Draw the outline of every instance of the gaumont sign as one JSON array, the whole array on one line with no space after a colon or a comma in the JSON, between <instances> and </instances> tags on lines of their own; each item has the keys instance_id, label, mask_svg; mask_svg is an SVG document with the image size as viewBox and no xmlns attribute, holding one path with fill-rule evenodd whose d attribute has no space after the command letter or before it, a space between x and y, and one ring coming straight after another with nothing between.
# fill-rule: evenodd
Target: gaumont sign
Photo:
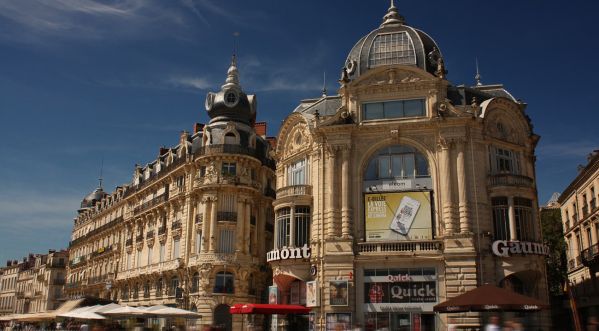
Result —
<instances>
[{"instance_id":1,"label":"gaumont sign","mask_svg":"<svg viewBox=\"0 0 599 331\"><path fill-rule=\"evenodd\" d=\"M307 259L311 257L311 250L306 243L303 247L289 248L286 247L281 249L276 249L271 251L267 253L267 262L280 260L295 259Z\"/></svg>"},{"instance_id":2,"label":"gaumont sign","mask_svg":"<svg viewBox=\"0 0 599 331\"><path fill-rule=\"evenodd\" d=\"M498 240L492 243L492 252L497 256L504 257L508 257L512 255L524 255L528 254L539 255L549 255L549 247L543 244L530 242L520 241L516 241Z\"/></svg>"}]
</instances>

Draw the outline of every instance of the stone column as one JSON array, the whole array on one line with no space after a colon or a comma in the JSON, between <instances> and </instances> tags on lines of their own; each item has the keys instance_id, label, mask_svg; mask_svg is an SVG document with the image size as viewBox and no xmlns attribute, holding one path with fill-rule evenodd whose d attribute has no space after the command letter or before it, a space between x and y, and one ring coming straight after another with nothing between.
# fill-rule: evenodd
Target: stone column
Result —
<instances>
[{"instance_id":1,"label":"stone column","mask_svg":"<svg viewBox=\"0 0 599 331\"><path fill-rule=\"evenodd\" d=\"M518 240L517 236L516 227L515 213L514 204L514 200L512 196L508 196L508 212L510 231L510 240Z\"/></svg>"},{"instance_id":2,"label":"stone column","mask_svg":"<svg viewBox=\"0 0 599 331\"><path fill-rule=\"evenodd\" d=\"M246 199L245 204L245 214L243 226L243 253L247 254L248 253L250 252L250 241L251 243L250 237L251 233L250 229L251 229L250 223L251 221L251 201L250 199Z\"/></svg>"},{"instance_id":3,"label":"stone column","mask_svg":"<svg viewBox=\"0 0 599 331\"><path fill-rule=\"evenodd\" d=\"M350 189L350 169L349 165L350 147L345 145L342 151L342 192L341 190L342 197L342 204L341 208L342 220L342 238L349 238L352 236L351 219L351 215L350 198L351 194Z\"/></svg>"},{"instance_id":4,"label":"stone column","mask_svg":"<svg viewBox=\"0 0 599 331\"><path fill-rule=\"evenodd\" d=\"M204 205L204 212L202 222L202 237L200 240L201 248L201 252L204 253L208 251L207 243L205 239L206 238L208 237L210 229L209 224L210 224L211 216L211 202L209 198L204 198L202 201Z\"/></svg>"},{"instance_id":5,"label":"stone column","mask_svg":"<svg viewBox=\"0 0 599 331\"><path fill-rule=\"evenodd\" d=\"M274 248L278 248L279 246L280 239L279 236L279 223L275 216L274 225ZM275 211L275 214L276 214L277 211Z\"/></svg>"},{"instance_id":6,"label":"stone column","mask_svg":"<svg viewBox=\"0 0 599 331\"><path fill-rule=\"evenodd\" d=\"M326 175L325 184L328 183L328 194L326 199L327 203L325 219L327 226L327 237L331 238L336 235L336 219L335 215L336 199L335 191L336 183L335 177L336 151L336 147L332 146L329 146L328 153L327 166L327 170Z\"/></svg>"},{"instance_id":7,"label":"stone column","mask_svg":"<svg viewBox=\"0 0 599 331\"><path fill-rule=\"evenodd\" d=\"M457 182L458 186L459 210L459 215L460 233L467 233L471 232L471 226L469 222L469 207L467 202L468 192L469 187L467 181L465 158L465 140L461 140L457 142Z\"/></svg>"},{"instance_id":8,"label":"stone column","mask_svg":"<svg viewBox=\"0 0 599 331\"><path fill-rule=\"evenodd\" d=\"M209 245L209 249L210 253L215 251L216 244L216 240L217 218L217 197L213 197L211 202L210 223L210 227L209 232L210 230Z\"/></svg>"},{"instance_id":9,"label":"stone column","mask_svg":"<svg viewBox=\"0 0 599 331\"><path fill-rule=\"evenodd\" d=\"M237 211L236 234L236 251L243 252L244 248L243 241L244 236L243 231L244 233L244 199L240 196L238 196L237 205Z\"/></svg>"},{"instance_id":10,"label":"stone column","mask_svg":"<svg viewBox=\"0 0 599 331\"><path fill-rule=\"evenodd\" d=\"M255 220L254 231L252 236L253 240L253 247L250 248L250 254L260 256L260 247L258 233L264 233L263 227L261 226L262 222L262 213L263 215L262 207L262 203L260 200L257 204L256 211ZM249 227L251 231L251 223Z\"/></svg>"},{"instance_id":11,"label":"stone column","mask_svg":"<svg viewBox=\"0 0 599 331\"><path fill-rule=\"evenodd\" d=\"M439 157L440 161L440 174L439 172L440 180L441 190L442 213L445 230L445 235L451 235L455 233L457 229L453 221L452 213L453 209L452 186L450 159L450 142L443 138L439 140L440 153Z\"/></svg>"},{"instance_id":12,"label":"stone column","mask_svg":"<svg viewBox=\"0 0 599 331\"><path fill-rule=\"evenodd\" d=\"M294 247L296 233L295 232L295 226L296 228L295 219L295 206L293 205L291 206L290 207L290 215L289 213L290 220L289 225L290 223L289 232L289 242L287 246L290 247Z\"/></svg>"}]
</instances>

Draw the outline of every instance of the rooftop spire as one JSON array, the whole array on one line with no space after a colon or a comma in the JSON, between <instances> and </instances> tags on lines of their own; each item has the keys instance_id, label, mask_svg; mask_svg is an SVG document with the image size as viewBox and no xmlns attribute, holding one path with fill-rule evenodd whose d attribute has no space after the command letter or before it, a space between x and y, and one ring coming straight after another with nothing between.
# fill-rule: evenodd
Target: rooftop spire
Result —
<instances>
[{"instance_id":1,"label":"rooftop spire","mask_svg":"<svg viewBox=\"0 0 599 331\"><path fill-rule=\"evenodd\" d=\"M327 71L323 72L323 84L322 93L322 97L326 97L327 96L326 81L326 72Z\"/></svg>"},{"instance_id":2,"label":"rooftop spire","mask_svg":"<svg viewBox=\"0 0 599 331\"><path fill-rule=\"evenodd\" d=\"M102 189L103 175L103 158L102 156L101 162L100 175L98 181L99 179L99 189Z\"/></svg>"},{"instance_id":3,"label":"rooftop spire","mask_svg":"<svg viewBox=\"0 0 599 331\"><path fill-rule=\"evenodd\" d=\"M394 0L390 0L390 6L386 14L383 18L383 22L380 27L382 27L389 24L405 24L405 20L403 16L399 14L398 10L395 6L394 4Z\"/></svg>"},{"instance_id":4,"label":"rooftop spire","mask_svg":"<svg viewBox=\"0 0 599 331\"><path fill-rule=\"evenodd\" d=\"M227 88L236 87L239 89L241 89L239 82L238 72L236 62L236 56L237 55L233 54L230 67L229 68L227 72L227 77L224 85L221 87L223 90Z\"/></svg>"},{"instance_id":5,"label":"rooftop spire","mask_svg":"<svg viewBox=\"0 0 599 331\"><path fill-rule=\"evenodd\" d=\"M479 70L478 60L476 57L476 74L475 76L476 86L482 86L481 80L481 76Z\"/></svg>"}]
</instances>

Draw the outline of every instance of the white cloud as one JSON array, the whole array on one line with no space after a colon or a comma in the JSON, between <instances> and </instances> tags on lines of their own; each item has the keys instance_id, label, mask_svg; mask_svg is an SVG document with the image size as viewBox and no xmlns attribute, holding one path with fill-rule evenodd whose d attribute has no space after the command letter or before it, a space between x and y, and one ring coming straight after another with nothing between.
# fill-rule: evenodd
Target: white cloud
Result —
<instances>
[{"instance_id":1,"label":"white cloud","mask_svg":"<svg viewBox=\"0 0 599 331\"><path fill-rule=\"evenodd\" d=\"M575 142L571 141L552 143L549 142L545 143L541 140L541 144L536 151L538 156L544 158L576 157L585 157L594 150L598 149L599 147L596 142L594 142L583 140Z\"/></svg>"},{"instance_id":2,"label":"white cloud","mask_svg":"<svg viewBox=\"0 0 599 331\"><path fill-rule=\"evenodd\" d=\"M12 190L8 192L0 192L0 210L2 210L2 214L0 214L0 229L8 231L18 229L24 230L25 229L43 232L45 228L69 227L83 197L72 195L60 195L55 192L27 191L18 191Z\"/></svg>"},{"instance_id":3,"label":"white cloud","mask_svg":"<svg viewBox=\"0 0 599 331\"><path fill-rule=\"evenodd\" d=\"M212 83L207 79L203 77L181 76L175 76L168 79L166 82L173 86L178 87L191 88L195 89L204 90L210 88L214 88L216 85Z\"/></svg>"}]
</instances>

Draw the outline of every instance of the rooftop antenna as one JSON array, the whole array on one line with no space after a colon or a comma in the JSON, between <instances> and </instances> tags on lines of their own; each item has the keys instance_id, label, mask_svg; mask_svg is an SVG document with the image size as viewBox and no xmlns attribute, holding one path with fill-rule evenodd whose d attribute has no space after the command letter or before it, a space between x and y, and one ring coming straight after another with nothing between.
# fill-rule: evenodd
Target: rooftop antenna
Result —
<instances>
[{"instance_id":1,"label":"rooftop antenna","mask_svg":"<svg viewBox=\"0 0 599 331\"><path fill-rule=\"evenodd\" d=\"M233 32L233 57L236 57L237 53L237 38L239 37L240 33L236 31L237 32Z\"/></svg>"},{"instance_id":2,"label":"rooftop antenna","mask_svg":"<svg viewBox=\"0 0 599 331\"><path fill-rule=\"evenodd\" d=\"M326 81L326 72L327 71L323 72L323 84L322 93L322 97L326 97L327 96Z\"/></svg>"},{"instance_id":3,"label":"rooftop antenna","mask_svg":"<svg viewBox=\"0 0 599 331\"><path fill-rule=\"evenodd\" d=\"M482 86L481 80L481 76L479 71L479 67L478 60L476 57L476 74L475 76L476 86Z\"/></svg>"},{"instance_id":4,"label":"rooftop antenna","mask_svg":"<svg viewBox=\"0 0 599 331\"><path fill-rule=\"evenodd\" d=\"M102 189L103 173L103 158L102 156L101 162L100 175L98 181L99 179L99 188Z\"/></svg>"}]
</instances>

